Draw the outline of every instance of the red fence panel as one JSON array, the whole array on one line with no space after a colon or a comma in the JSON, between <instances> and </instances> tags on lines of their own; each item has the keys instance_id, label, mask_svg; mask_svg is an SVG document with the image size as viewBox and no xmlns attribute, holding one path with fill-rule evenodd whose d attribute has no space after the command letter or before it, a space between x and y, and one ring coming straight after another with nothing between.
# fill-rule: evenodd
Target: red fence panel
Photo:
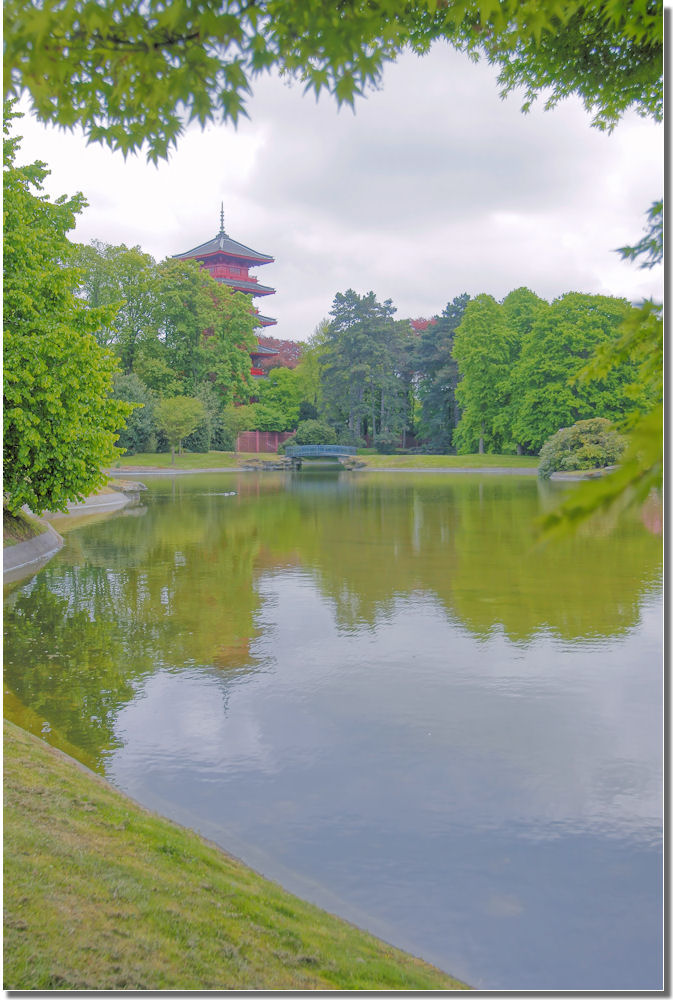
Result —
<instances>
[{"instance_id":1,"label":"red fence panel","mask_svg":"<svg viewBox=\"0 0 673 1000\"><path fill-rule=\"evenodd\" d=\"M246 453L277 453L279 445L292 436L292 432L266 432L257 430L241 432L238 436L236 444L236 451Z\"/></svg>"}]
</instances>

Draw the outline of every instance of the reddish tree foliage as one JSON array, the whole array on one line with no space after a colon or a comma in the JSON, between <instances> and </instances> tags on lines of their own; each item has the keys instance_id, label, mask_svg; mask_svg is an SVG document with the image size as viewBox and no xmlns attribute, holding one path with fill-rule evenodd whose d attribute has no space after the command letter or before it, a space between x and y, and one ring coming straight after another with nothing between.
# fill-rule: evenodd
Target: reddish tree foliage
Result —
<instances>
[{"instance_id":1,"label":"reddish tree foliage","mask_svg":"<svg viewBox=\"0 0 673 1000\"><path fill-rule=\"evenodd\" d=\"M409 321L411 326L417 334L425 330L431 325L435 325L437 321L436 318L427 319L423 317Z\"/></svg>"},{"instance_id":2,"label":"reddish tree foliage","mask_svg":"<svg viewBox=\"0 0 673 1000\"><path fill-rule=\"evenodd\" d=\"M273 368L282 367L293 369L297 366L301 357L302 343L289 340L283 340L269 336L258 335L258 341L260 345L278 351L277 355L259 358L257 363L263 370L268 371Z\"/></svg>"}]
</instances>

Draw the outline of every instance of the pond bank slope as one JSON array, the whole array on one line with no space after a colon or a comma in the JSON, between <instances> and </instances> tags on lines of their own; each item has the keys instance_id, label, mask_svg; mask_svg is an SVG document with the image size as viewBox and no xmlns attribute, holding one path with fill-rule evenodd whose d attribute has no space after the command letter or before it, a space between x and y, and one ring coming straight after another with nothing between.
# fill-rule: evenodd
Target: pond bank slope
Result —
<instances>
[{"instance_id":1,"label":"pond bank slope","mask_svg":"<svg viewBox=\"0 0 673 1000\"><path fill-rule=\"evenodd\" d=\"M284 891L192 832L147 811L72 760L11 723L4 722L5 808L4 812L5 990L416 990L468 988L441 971L390 946Z\"/></svg>"}]
</instances>

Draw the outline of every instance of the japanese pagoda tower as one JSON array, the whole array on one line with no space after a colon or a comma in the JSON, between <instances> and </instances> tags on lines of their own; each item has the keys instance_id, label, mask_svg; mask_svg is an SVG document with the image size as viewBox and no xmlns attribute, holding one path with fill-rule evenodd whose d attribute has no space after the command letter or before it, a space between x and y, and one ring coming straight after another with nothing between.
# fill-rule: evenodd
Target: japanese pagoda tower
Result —
<instances>
[{"instance_id":1,"label":"japanese pagoda tower","mask_svg":"<svg viewBox=\"0 0 673 1000\"><path fill-rule=\"evenodd\" d=\"M260 284L257 278L248 274L251 268L275 262L273 257L256 251L230 238L224 229L224 209L222 204L220 215L220 231L214 238L186 252L174 255L174 259L183 260L193 259L198 261L201 267L207 270L215 280L252 297L272 295L276 292L274 288ZM262 375L263 371L256 366L256 361L263 356L278 354L277 351L258 345L258 350L251 352L252 375ZM256 325L263 327L275 325L277 319L260 314L256 306L251 306L255 317Z\"/></svg>"}]
</instances>

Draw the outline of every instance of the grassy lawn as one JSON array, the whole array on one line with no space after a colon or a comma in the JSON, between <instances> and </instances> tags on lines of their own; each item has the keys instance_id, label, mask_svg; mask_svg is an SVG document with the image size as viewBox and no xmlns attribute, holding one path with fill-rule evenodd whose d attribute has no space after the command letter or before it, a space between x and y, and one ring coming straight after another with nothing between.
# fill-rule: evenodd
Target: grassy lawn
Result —
<instances>
[{"instance_id":1,"label":"grassy lawn","mask_svg":"<svg viewBox=\"0 0 673 1000\"><path fill-rule=\"evenodd\" d=\"M458 468L462 469L501 468L519 468L523 469L536 468L538 464L538 458L534 456L500 455L491 454L451 455L388 455L368 454L362 457L369 468L422 469L445 469Z\"/></svg>"},{"instance_id":2,"label":"grassy lawn","mask_svg":"<svg viewBox=\"0 0 673 1000\"><path fill-rule=\"evenodd\" d=\"M21 511L18 515L13 515L7 510L3 508L3 546L9 546L26 541L43 533L48 530L46 524L30 517Z\"/></svg>"},{"instance_id":3,"label":"grassy lawn","mask_svg":"<svg viewBox=\"0 0 673 1000\"><path fill-rule=\"evenodd\" d=\"M115 461L111 467L111 471L127 469L131 467L142 467L164 469L174 468L180 470L220 468L235 468L247 457L252 457L232 452L224 452L212 451L208 453L185 453L181 455L175 454L175 466L171 465L171 453L140 453L132 455L124 455ZM267 456L271 458L276 456Z\"/></svg>"},{"instance_id":4,"label":"grassy lawn","mask_svg":"<svg viewBox=\"0 0 673 1000\"><path fill-rule=\"evenodd\" d=\"M414 990L468 988L433 967L398 950L280 889L188 830L148 812L25 731L5 721L4 764L5 807L4 812L4 988L8 990Z\"/></svg>"},{"instance_id":5,"label":"grassy lawn","mask_svg":"<svg viewBox=\"0 0 673 1000\"><path fill-rule=\"evenodd\" d=\"M502 468L537 468L538 457L528 456L479 454L459 456L439 455L380 455L369 452L358 456L372 469L401 469ZM212 451L206 454L188 453L175 456L175 470L182 470L218 468L237 468L249 460L274 461L277 457L272 454L251 454ZM121 457L113 466L112 471L141 467L163 469L171 469L170 453L156 454L138 454Z\"/></svg>"}]
</instances>

